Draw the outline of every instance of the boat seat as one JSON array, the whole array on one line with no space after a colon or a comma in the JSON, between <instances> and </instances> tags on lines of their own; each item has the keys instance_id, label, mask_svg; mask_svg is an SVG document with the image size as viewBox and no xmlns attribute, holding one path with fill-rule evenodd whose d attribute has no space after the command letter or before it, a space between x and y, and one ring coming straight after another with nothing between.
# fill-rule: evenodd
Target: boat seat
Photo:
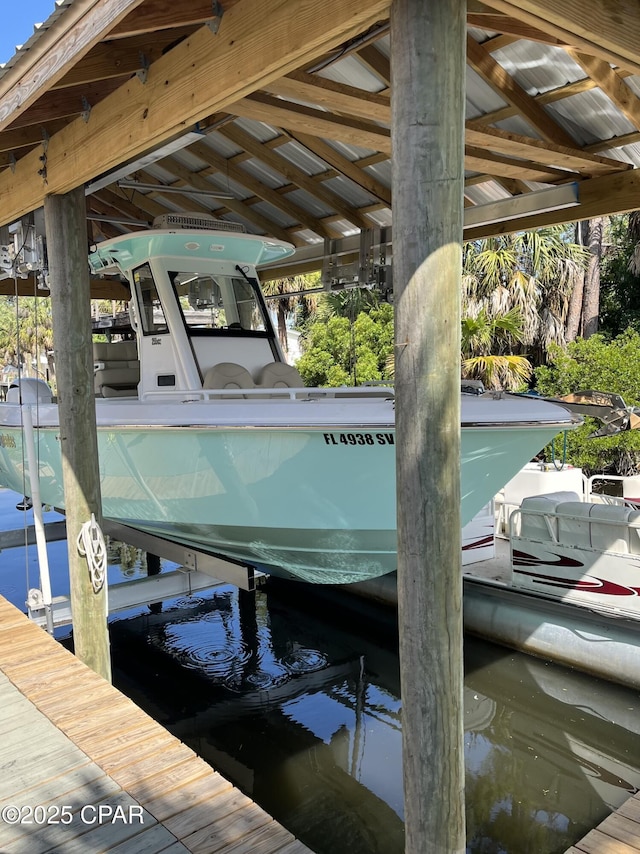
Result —
<instances>
[{"instance_id":1,"label":"boat seat","mask_svg":"<svg viewBox=\"0 0 640 854\"><path fill-rule=\"evenodd\" d=\"M557 506L563 502L572 501L579 502L579 494L569 491L544 494L522 498L521 509L520 536L531 539L546 542L552 542L557 539L558 535L557 521L554 515L547 516L542 514L555 514Z\"/></svg>"},{"instance_id":2,"label":"boat seat","mask_svg":"<svg viewBox=\"0 0 640 854\"><path fill-rule=\"evenodd\" d=\"M295 367L283 362L272 362L263 366L258 375L256 385L260 387L269 388L304 388L304 382L300 374Z\"/></svg>"},{"instance_id":3,"label":"boat seat","mask_svg":"<svg viewBox=\"0 0 640 854\"><path fill-rule=\"evenodd\" d=\"M104 397L124 397L137 396L140 379L140 365L137 352L137 346L135 341L124 341L120 342L93 342L94 371L94 391L97 396Z\"/></svg>"},{"instance_id":4,"label":"boat seat","mask_svg":"<svg viewBox=\"0 0 640 854\"><path fill-rule=\"evenodd\" d=\"M556 511L558 518L558 538L561 544L585 548L591 548L590 512L593 505L583 502L568 501L558 505Z\"/></svg>"},{"instance_id":5,"label":"boat seat","mask_svg":"<svg viewBox=\"0 0 640 854\"><path fill-rule=\"evenodd\" d=\"M254 388L255 384L251 375L248 370L239 364L228 362L222 362L208 369L204 377L203 384L203 389L218 389L222 390L237 389L247 389Z\"/></svg>"},{"instance_id":6,"label":"boat seat","mask_svg":"<svg viewBox=\"0 0 640 854\"><path fill-rule=\"evenodd\" d=\"M629 553L629 537L631 533L627 527L630 515L637 512L631 508L621 505L608 505L593 503L591 507L591 547L603 551L611 551L624 554Z\"/></svg>"},{"instance_id":7,"label":"boat seat","mask_svg":"<svg viewBox=\"0 0 640 854\"><path fill-rule=\"evenodd\" d=\"M629 549L630 553L636 555L640 554L640 511L631 508L631 511L628 517L629 531Z\"/></svg>"}]
</instances>

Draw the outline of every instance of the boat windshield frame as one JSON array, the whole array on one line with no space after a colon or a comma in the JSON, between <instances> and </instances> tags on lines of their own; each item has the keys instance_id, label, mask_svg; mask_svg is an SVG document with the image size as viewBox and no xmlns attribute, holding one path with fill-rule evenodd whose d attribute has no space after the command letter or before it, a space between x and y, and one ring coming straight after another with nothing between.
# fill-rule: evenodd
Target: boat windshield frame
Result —
<instances>
[{"instance_id":1,"label":"boat windshield frame","mask_svg":"<svg viewBox=\"0 0 640 854\"><path fill-rule=\"evenodd\" d=\"M167 269L166 273L188 337L236 337L273 338L275 334L269 313L257 279L240 272L233 276L228 273L212 275L210 271L204 271L200 274L183 270L178 271ZM221 311L225 312L225 324L218 326L209 326L191 322L185 311L183 301L187 295L179 292L180 286L190 282L202 282L204 289L209 279L209 286L216 289L220 298ZM238 292L238 284L250 290L252 303L251 314L258 313L264 328L253 328L246 322L251 320L246 315L240 320ZM182 275L190 277L184 282L180 283L175 280ZM233 319L229 321L226 315L227 310ZM211 306L211 299L204 301L209 303L204 310ZM223 296L226 292L226 302Z\"/></svg>"}]
</instances>

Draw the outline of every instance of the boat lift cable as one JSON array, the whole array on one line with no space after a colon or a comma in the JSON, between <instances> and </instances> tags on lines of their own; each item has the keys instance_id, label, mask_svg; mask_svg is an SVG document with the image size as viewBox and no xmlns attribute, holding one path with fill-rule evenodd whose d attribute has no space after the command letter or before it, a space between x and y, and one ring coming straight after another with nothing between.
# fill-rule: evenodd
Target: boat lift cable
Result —
<instances>
[{"instance_id":1,"label":"boat lift cable","mask_svg":"<svg viewBox=\"0 0 640 854\"><path fill-rule=\"evenodd\" d=\"M83 524L77 538L77 545L79 553L86 558L92 586L94 593L99 593L105 584L107 564L107 551L103 533L92 512L91 520Z\"/></svg>"}]
</instances>

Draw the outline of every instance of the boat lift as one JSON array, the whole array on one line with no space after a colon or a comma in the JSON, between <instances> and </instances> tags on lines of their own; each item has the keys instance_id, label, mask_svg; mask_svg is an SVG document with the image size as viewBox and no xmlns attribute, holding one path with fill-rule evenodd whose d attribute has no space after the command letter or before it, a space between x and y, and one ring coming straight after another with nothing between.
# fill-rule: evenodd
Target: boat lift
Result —
<instances>
[{"instance_id":1,"label":"boat lift","mask_svg":"<svg viewBox=\"0 0 640 854\"><path fill-rule=\"evenodd\" d=\"M251 566L222 558L214 554L143 532L109 519L102 519L102 531L114 539L131 545L145 552L178 564L178 568L168 572L150 574L145 578L108 585L107 606L108 614L195 593L228 583L247 591L255 591L256 579L265 575ZM73 624L70 596L52 597L46 541L47 533L42 514L32 412L29 403L23 406L23 430L34 516L34 536L30 539L36 543L40 570L40 587L29 590L26 604L29 618L52 634L55 628ZM24 531L22 543L18 542L14 532L3 532L0 548L24 544ZM56 527L49 539L64 537L60 522L49 523Z\"/></svg>"}]
</instances>

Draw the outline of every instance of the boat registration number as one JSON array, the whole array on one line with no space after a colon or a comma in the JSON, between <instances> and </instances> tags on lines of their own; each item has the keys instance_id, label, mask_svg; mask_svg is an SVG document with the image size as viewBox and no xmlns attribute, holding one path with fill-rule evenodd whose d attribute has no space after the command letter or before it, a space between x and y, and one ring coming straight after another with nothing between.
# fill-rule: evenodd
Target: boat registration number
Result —
<instances>
[{"instance_id":1,"label":"boat registration number","mask_svg":"<svg viewBox=\"0 0 640 854\"><path fill-rule=\"evenodd\" d=\"M360 445L394 445L394 437L393 433L323 433L324 439L326 445L349 445L353 446Z\"/></svg>"}]
</instances>

